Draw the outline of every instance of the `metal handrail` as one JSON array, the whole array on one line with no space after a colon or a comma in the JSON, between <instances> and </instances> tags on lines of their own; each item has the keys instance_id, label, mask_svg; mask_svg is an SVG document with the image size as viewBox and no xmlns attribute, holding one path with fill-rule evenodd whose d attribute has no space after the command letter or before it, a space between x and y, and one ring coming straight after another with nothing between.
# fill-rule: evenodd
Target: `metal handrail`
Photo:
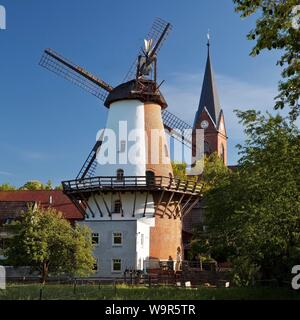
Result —
<instances>
[{"instance_id":1,"label":"metal handrail","mask_svg":"<svg viewBox=\"0 0 300 320\"><path fill-rule=\"evenodd\" d=\"M62 183L64 191L71 191L91 189L97 188L98 189L104 189L127 188L136 188L159 189L164 189L168 190L186 192L196 194L200 194L202 189L203 184L197 182L192 180L181 180L179 179L161 176L150 177L144 176L125 176L121 178L121 179L115 176L101 176L97 177L89 177L89 178L64 181Z\"/></svg>"}]
</instances>

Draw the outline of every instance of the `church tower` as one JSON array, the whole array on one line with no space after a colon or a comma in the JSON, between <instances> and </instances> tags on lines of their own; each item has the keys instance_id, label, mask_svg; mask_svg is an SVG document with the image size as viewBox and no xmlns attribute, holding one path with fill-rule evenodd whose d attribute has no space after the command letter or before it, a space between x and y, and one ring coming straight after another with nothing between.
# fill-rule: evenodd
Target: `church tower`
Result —
<instances>
[{"instance_id":1,"label":"church tower","mask_svg":"<svg viewBox=\"0 0 300 320\"><path fill-rule=\"evenodd\" d=\"M210 51L210 43L209 39L207 45L208 49L208 53L205 72L202 89L199 105L196 114L194 122L194 129L204 129L205 154L209 154L216 152L223 160L225 165L227 165L227 139L224 114L220 104L215 80L211 62Z\"/></svg>"}]
</instances>

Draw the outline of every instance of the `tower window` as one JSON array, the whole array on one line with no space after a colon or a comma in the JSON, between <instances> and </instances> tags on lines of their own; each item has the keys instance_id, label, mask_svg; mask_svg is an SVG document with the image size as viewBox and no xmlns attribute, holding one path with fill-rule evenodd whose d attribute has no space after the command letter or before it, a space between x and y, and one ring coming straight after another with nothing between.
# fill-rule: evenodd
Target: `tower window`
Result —
<instances>
[{"instance_id":1,"label":"tower window","mask_svg":"<svg viewBox=\"0 0 300 320\"><path fill-rule=\"evenodd\" d=\"M124 170L122 169L118 169L117 172L116 177L117 175L117 181L123 181L124 175Z\"/></svg>"},{"instance_id":2,"label":"tower window","mask_svg":"<svg viewBox=\"0 0 300 320\"><path fill-rule=\"evenodd\" d=\"M141 234L141 246L143 249L144 245L144 234Z\"/></svg>"},{"instance_id":3,"label":"tower window","mask_svg":"<svg viewBox=\"0 0 300 320\"><path fill-rule=\"evenodd\" d=\"M221 155L220 155L223 162L225 165L225 148L223 144L221 146Z\"/></svg>"},{"instance_id":4,"label":"tower window","mask_svg":"<svg viewBox=\"0 0 300 320\"><path fill-rule=\"evenodd\" d=\"M125 140L121 140L120 143L120 153L124 153L126 150L126 141Z\"/></svg>"},{"instance_id":5,"label":"tower window","mask_svg":"<svg viewBox=\"0 0 300 320\"><path fill-rule=\"evenodd\" d=\"M121 272L122 268L122 263L121 259L112 259L112 272Z\"/></svg>"},{"instance_id":6,"label":"tower window","mask_svg":"<svg viewBox=\"0 0 300 320\"><path fill-rule=\"evenodd\" d=\"M169 156L168 146L166 144L164 145L165 155L166 157L170 157Z\"/></svg>"},{"instance_id":7,"label":"tower window","mask_svg":"<svg viewBox=\"0 0 300 320\"><path fill-rule=\"evenodd\" d=\"M121 201L119 200L115 200L114 202L113 213L121 213Z\"/></svg>"},{"instance_id":8,"label":"tower window","mask_svg":"<svg viewBox=\"0 0 300 320\"><path fill-rule=\"evenodd\" d=\"M112 236L112 244L115 246L122 246L122 233L120 232L114 232Z\"/></svg>"},{"instance_id":9,"label":"tower window","mask_svg":"<svg viewBox=\"0 0 300 320\"><path fill-rule=\"evenodd\" d=\"M153 171L149 170L147 171L146 172L146 178L147 184L154 184L155 177L155 173Z\"/></svg>"},{"instance_id":10,"label":"tower window","mask_svg":"<svg viewBox=\"0 0 300 320\"><path fill-rule=\"evenodd\" d=\"M206 141L204 141L204 152L206 156L209 156L211 153L211 151L209 143Z\"/></svg>"}]
</instances>

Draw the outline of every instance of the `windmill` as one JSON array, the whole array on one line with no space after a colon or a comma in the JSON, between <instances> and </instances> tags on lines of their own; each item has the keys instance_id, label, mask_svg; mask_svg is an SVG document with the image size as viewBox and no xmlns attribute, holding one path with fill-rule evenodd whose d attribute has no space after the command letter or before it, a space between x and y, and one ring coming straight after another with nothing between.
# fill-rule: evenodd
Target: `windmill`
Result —
<instances>
[{"instance_id":1,"label":"windmill","mask_svg":"<svg viewBox=\"0 0 300 320\"><path fill-rule=\"evenodd\" d=\"M118 124L122 121L126 122L130 130L140 130L141 136L137 143L140 151L139 161L111 163L97 166L98 156L104 148L103 137L99 138L77 176L76 179L62 182L64 192L85 217L84 223L91 227L95 238L103 239L100 252L96 248L95 256L101 260L99 276L115 276L127 269L143 270L152 266L154 260L164 261L176 256L182 249L182 218L191 211L201 198L202 184L194 180L181 180L174 177L164 130L166 127L174 137L192 148L194 144L192 127L172 114L166 111L167 103L160 91L161 83L157 84L157 55L172 28L171 24L157 17L154 22L144 44L122 83L114 87L50 49L45 49L40 65L54 72L86 90L104 102L104 106L109 108L105 131L111 129L120 135ZM154 130L163 131L163 135L156 141L151 134ZM124 141L125 148L114 153L124 153L126 148L129 148L130 141ZM158 145L158 152L151 150L152 143ZM157 156L158 162L147 162L153 156ZM191 130L185 135L187 129Z\"/></svg>"},{"instance_id":2,"label":"windmill","mask_svg":"<svg viewBox=\"0 0 300 320\"><path fill-rule=\"evenodd\" d=\"M124 82L134 79L136 80L136 86L133 91L136 92L143 89L143 85L140 80L153 74L153 78L155 85L152 89L151 95L156 93L159 89L163 82L157 85L157 56L172 29L172 25L160 18L156 18L151 28L146 37L145 44L145 49L140 49L137 57L132 64L123 81ZM80 87L104 102L109 94L114 88L109 84L97 77L80 66L75 64L58 53L51 49L45 49L39 64L43 67L60 76ZM165 129L169 132L171 136L190 148L196 149L193 139L192 134L193 127L170 112L165 109L162 112L162 117ZM94 176L97 163L96 159L97 151L103 142L99 139L93 147L86 160L78 173L77 178L82 178Z\"/></svg>"}]
</instances>

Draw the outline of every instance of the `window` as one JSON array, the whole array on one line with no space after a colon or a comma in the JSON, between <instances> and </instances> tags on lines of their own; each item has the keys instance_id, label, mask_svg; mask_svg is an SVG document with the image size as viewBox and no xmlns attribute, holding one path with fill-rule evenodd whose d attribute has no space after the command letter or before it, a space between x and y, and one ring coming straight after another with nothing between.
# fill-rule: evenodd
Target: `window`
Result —
<instances>
[{"instance_id":1,"label":"window","mask_svg":"<svg viewBox=\"0 0 300 320\"><path fill-rule=\"evenodd\" d=\"M205 155L209 156L211 153L211 151L209 143L206 141L204 141L204 151Z\"/></svg>"},{"instance_id":2,"label":"window","mask_svg":"<svg viewBox=\"0 0 300 320\"><path fill-rule=\"evenodd\" d=\"M168 157L169 157L169 154L168 147L165 143L164 147L165 151L165 156Z\"/></svg>"},{"instance_id":3,"label":"window","mask_svg":"<svg viewBox=\"0 0 300 320\"><path fill-rule=\"evenodd\" d=\"M98 259L96 259L96 261L93 267L93 271L98 271L99 269Z\"/></svg>"},{"instance_id":4,"label":"window","mask_svg":"<svg viewBox=\"0 0 300 320\"><path fill-rule=\"evenodd\" d=\"M221 146L221 158L223 162L224 164L225 162L225 148L223 144Z\"/></svg>"},{"instance_id":5,"label":"window","mask_svg":"<svg viewBox=\"0 0 300 320\"><path fill-rule=\"evenodd\" d=\"M143 249L144 245L144 234L141 234L141 246Z\"/></svg>"},{"instance_id":6,"label":"window","mask_svg":"<svg viewBox=\"0 0 300 320\"><path fill-rule=\"evenodd\" d=\"M147 171L146 172L146 180L148 185L154 184L155 180L155 173L153 171L149 170Z\"/></svg>"},{"instance_id":7,"label":"window","mask_svg":"<svg viewBox=\"0 0 300 320\"><path fill-rule=\"evenodd\" d=\"M115 200L114 202L113 213L121 213L121 201L119 200Z\"/></svg>"},{"instance_id":8,"label":"window","mask_svg":"<svg viewBox=\"0 0 300 320\"><path fill-rule=\"evenodd\" d=\"M120 151L118 152L123 153L126 151L126 141L125 140L121 140L120 143Z\"/></svg>"},{"instance_id":9,"label":"window","mask_svg":"<svg viewBox=\"0 0 300 320\"><path fill-rule=\"evenodd\" d=\"M122 266L122 264L121 259L113 259L112 262L112 271L115 272L121 272Z\"/></svg>"},{"instance_id":10,"label":"window","mask_svg":"<svg viewBox=\"0 0 300 320\"><path fill-rule=\"evenodd\" d=\"M124 170L122 169L118 169L117 172L116 177L117 175L117 181L123 181L124 174Z\"/></svg>"},{"instance_id":11,"label":"window","mask_svg":"<svg viewBox=\"0 0 300 320\"><path fill-rule=\"evenodd\" d=\"M99 233L92 233L92 242L94 245L98 245L100 242L100 240Z\"/></svg>"},{"instance_id":12,"label":"window","mask_svg":"<svg viewBox=\"0 0 300 320\"><path fill-rule=\"evenodd\" d=\"M121 246L122 244L122 233L118 232L114 232L113 235L112 240L112 244L115 246Z\"/></svg>"}]
</instances>

